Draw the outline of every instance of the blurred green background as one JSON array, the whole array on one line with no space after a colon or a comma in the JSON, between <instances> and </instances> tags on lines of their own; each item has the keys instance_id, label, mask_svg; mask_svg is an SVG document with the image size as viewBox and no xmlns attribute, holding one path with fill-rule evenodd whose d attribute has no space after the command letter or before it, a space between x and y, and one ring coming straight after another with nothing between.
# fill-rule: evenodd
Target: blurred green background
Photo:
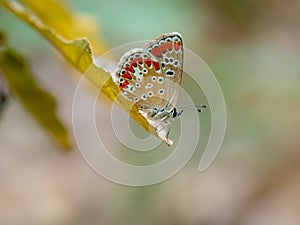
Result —
<instances>
[{"instance_id":1,"label":"blurred green background","mask_svg":"<svg viewBox=\"0 0 300 225\"><path fill-rule=\"evenodd\" d=\"M299 225L300 195L300 109L299 105L300 89L300 2L296 0L281 1L277 0L247 0L201 1L191 0L141 1L68 0L70 7L95 19L99 25L99 34L104 40L107 46L112 47L134 41L149 39L171 31L179 31L182 35L186 46L204 59L214 72L223 90L227 105L228 119L227 133L220 153L210 168L202 173L198 173L197 168L202 152L198 149L186 167L176 175L167 181L153 186L138 188L121 186L110 182L99 176L88 167L77 149L69 154L61 153L43 131L23 109L12 96L0 117L0 224L12 225L17 224L73 224L87 225L100 224L128 224L241 225L272 224ZM73 95L79 76L71 76L75 71L71 70L49 44L30 28L0 7L0 29L6 32L9 45L20 52L30 60L32 70L42 85L54 95L58 101L60 117L66 122L71 133L71 112ZM184 85L189 86L189 81Z\"/></svg>"}]
</instances>

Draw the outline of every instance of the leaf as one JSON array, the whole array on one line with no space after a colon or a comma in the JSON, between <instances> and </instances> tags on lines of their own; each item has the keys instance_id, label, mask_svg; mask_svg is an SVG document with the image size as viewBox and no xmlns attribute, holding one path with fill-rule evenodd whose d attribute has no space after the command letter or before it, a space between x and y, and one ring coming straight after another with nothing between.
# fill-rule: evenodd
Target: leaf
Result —
<instances>
[{"instance_id":1,"label":"leaf","mask_svg":"<svg viewBox=\"0 0 300 225\"><path fill-rule=\"evenodd\" d=\"M54 138L64 149L70 149L71 145L66 128L64 126L56 116L56 104L55 100L49 93L45 91L36 83L27 67L25 60L17 53L10 49L5 49L0 52L0 69L8 83L10 89L20 101L23 105L31 114Z\"/></svg>"},{"instance_id":2,"label":"leaf","mask_svg":"<svg viewBox=\"0 0 300 225\"><path fill-rule=\"evenodd\" d=\"M51 24L47 19L46 15L43 16L44 23L37 16L20 4L15 1L3 0L0 4L33 28L43 36L61 52L64 56L76 69L82 73L86 72L88 69L87 77L97 88L102 88L102 92L111 100L113 101L126 111L137 123L150 133L158 137L168 144L170 140L159 137L155 128L149 124L147 120L138 112L138 108L135 106L132 107L132 102L121 96L119 89L112 79L111 74L103 69L96 66L93 62L92 53L89 42L84 38L78 38L74 40L68 40L64 35L55 33L55 28L46 26L45 23ZM39 8L35 8L35 12L39 10ZM44 14L50 13L44 10ZM30 0L26 0L27 4Z\"/></svg>"},{"instance_id":3,"label":"leaf","mask_svg":"<svg viewBox=\"0 0 300 225\"><path fill-rule=\"evenodd\" d=\"M99 54L103 54L107 51L103 41L97 36L98 26L94 20L90 16L79 14L75 14L67 5L63 3L65 1L49 0L38 1L36 0L20 0L20 2L34 13L41 21L45 26L50 27L54 30L56 34L60 35L66 39L73 40L80 37L84 37L88 38L92 45L95 52Z\"/></svg>"}]
</instances>

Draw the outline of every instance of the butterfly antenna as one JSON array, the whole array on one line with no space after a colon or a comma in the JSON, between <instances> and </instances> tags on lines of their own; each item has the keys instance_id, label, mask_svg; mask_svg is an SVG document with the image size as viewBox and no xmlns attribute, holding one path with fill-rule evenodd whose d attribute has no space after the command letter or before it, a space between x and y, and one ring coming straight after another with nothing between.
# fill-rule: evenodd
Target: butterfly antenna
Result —
<instances>
[{"instance_id":1,"label":"butterfly antenna","mask_svg":"<svg viewBox=\"0 0 300 225\"><path fill-rule=\"evenodd\" d=\"M180 110L186 109L193 110L197 110L199 112L203 112L203 109L208 107L205 106L207 105L200 104L202 105L187 105L179 107Z\"/></svg>"}]
</instances>

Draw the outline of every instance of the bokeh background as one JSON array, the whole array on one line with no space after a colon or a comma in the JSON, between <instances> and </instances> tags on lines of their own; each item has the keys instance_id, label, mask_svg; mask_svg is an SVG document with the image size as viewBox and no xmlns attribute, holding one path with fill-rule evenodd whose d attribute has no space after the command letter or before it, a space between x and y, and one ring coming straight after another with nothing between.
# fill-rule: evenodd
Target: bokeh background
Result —
<instances>
[{"instance_id":1,"label":"bokeh background","mask_svg":"<svg viewBox=\"0 0 300 225\"><path fill-rule=\"evenodd\" d=\"M76 146L71 153L63 153L27 113L12 95L0 116L0 224L13 225L55 224L68 225L118 224L239 225L255 225L259 224L286 225L300 225L300 131L300 109L299 105L300 89L300 2L296 0L246 0L202 1L190 0L140 1L67 0L72 10L87 14L99 25L98 35L109 48L134 41L149 39L171 31L177 31L182 34L185 46L203 58L215 74L223 90L228 112L228 122L227 133L220 153L210 168L201 174L197 170L203 147L201 143L187 166L172 178L162 183L146 187L127 187L112 183L97 175L85 162ZM72 136L71 113L73 95L79 76L44 39L1 7L0 12L0 29L6 32L10 45L30 59L31 67L43 87L53 93L59 103L59 114L68 126ZM193 85L192 81L184 80L185 90ZM109 115L109 110L104 107L101 116ZM130 160L131 155L127 156L123 153L118 155ZM205 125L208 118L204 115L201 119ZM115 140L107 134L107 142ZM197 92L192 92L193 98L197 98ZM138 162L140 157L133 159ZM207 133L204 128L203 135Z\"/></svg>"}]
</instances>

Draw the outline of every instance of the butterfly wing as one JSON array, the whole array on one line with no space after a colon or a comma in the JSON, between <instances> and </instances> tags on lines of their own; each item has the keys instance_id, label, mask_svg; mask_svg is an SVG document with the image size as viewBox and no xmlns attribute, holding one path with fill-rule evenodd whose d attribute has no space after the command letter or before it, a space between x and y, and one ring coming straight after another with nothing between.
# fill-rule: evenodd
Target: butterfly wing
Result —
<instances>
[{"instance_id":1,"label":"butterfly wing","mask_svg":"<svg viewBox=\"0 0 300 225\"><path fill-rule=\"evenodd\" d=\"M156 128L158 136L162 138L168 145L172 145L172 141L168 139L169 129L169 123L166 119L170 116L169 113L175 106L177 99L182 77L183 59L183 46L182 39L179 33L175 32L166 34L148 43L144 48L134 49L124 54L121 59L118 67L113 77L116 84L118 85L123 96L135 103L139 109L141 114L145 117L152 126ZM157 116L157 112L162 110L167 112L167 114L162 113Z\"/></svg>"},{"instance_id":2,"label":"butterfly wing","mask_svg":"<svg viewBox=\"0 0 300 225\"><path fill-rule=\"evenodd\" d=\"M167 104L168 98L164 82L165 80L163 71L159 62L152 54L148 52L143 49L135 49L125 54L123 57L122 57L118 68L115 74L115 81L118 85L120 89L123 96L132 101L137 105L139 109L146 111L151 110L155 107L160 108Z\"/></svg>"},{"instance_id":3,"label":"butterfly wing","mask_svg":"<svg viewBox=\"0 0 300 225\"><path fill-rule=\"evenodd\" d=\"M115 82L118 84L122 94L128 99L134 102L139 108L144 109L150 108L151 106L160 109L164 108L168 104L170 108L174 107L177 101L179 89L182 77L183 55L183 50L182 39L179 33L174 32L172 33L163 35L155 40L148 43L144 48L134 49L124 54L115 73Z\"/></svg>"},{"instance_id":4,"label":"butterfly wing","mask_svg":"<svg viewBox=\"0 0 300 225\"><path fill-rule=\"evenodd\" d=\"M179 90L181 84L183 67L183 44L181 35L176 32L163 35L156 39L148 43L145 47L146 51L152 54L156 58L159 63L160 61L161 68L165 82L164 88L166 93L166 97L169 103L169 109L173 108L177 102Z\"/></svg>"}]
</instances>

